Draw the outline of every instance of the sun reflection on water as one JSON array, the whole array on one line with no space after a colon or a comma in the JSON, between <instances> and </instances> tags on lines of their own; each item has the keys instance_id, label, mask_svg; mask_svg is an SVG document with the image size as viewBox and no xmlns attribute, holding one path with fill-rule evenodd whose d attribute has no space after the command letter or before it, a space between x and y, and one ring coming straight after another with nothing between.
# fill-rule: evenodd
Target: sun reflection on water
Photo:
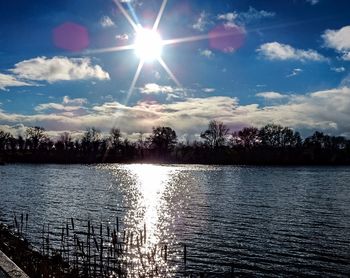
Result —
<instances>
[{"instance_id":1,"label":"sun reflection on water","mask_svg":"<svg viewBox=\"0 0 350 278\"><path fill-rule=\"evenodd\" d=\"M171 168L154 165L130 165L129 169L134 176L135 176L139 193L138 205L139 213L143 214L144 225L146 223L147 235L147 244L150 245L158 244L160 239L157 235L159 233L158 228L160 217L166 218L166 211L164 205L163 195L170 178Z\"/></svg>"},{"instance_id":2,"label":"sun reflection on water","mask_svg":"<svg viewBox=\"0 0 350 278\"><path fill-rule=\"evenodd\" d=\"M172 221L169 211L169 205L166 200L165 196L169 190L172 191L172 180L177 172L176 167L144 164L133 164L122 167L128 172L129 178L128 195L130 199L128 201L130 205L124 219L130 234L132 231L135 242L138 247L134 248L132 261L136 264L141 264L143 268L146 272L156 265L164 270L163 274L169 275L170 270L166 260L164 260L164 249L171 239L173 235L169 234L168 226ZM148 254L153 254L153 260L146 268L145 266L149 261ZM140 253L147 254L144 259L140 261ZM139 242L144 242L138 246Z\"/></svg>"}]
</instances>

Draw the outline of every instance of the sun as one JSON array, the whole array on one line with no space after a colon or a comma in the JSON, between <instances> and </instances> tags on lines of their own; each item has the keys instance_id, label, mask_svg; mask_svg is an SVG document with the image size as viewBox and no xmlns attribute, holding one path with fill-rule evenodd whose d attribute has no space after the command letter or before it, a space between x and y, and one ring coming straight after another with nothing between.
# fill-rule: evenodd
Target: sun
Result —
<instances>
[{"instance_id":1,"label":"sun","mask_svg":"<svg viewBox=\"0 0 350 278\"><path fill-rule=\"evenodd\" d=\"M132 81L128 92L126 96L125 103L126 104L131 96L145 63L148 63L156 61L160 64L169 76L179 88L183 87L174 74L167 65L162 56L162 52L163 46L172 45L183 43L187 43L196 41L227 37L237 35L235 31L220 32L216 34L205 34L194 36L176 38L163 40L157 31L165 9L167 4L168 0L163 0L155 21L151 29L143 27L139 22L132 5L127 5L130 10L131 16L124 7L130 1L117 0L113 0L121 12L134 30L136 34L134 44L123 45L107 48L88 51L88 54L97 53L115 52L117 51L134 50L139 59L139 63Z\"/></svg>"},{"instance_id":2,"label":"sun","mask_svg":"<svg viewBox=\"0 0 350 278\"><path fill-rule=\"evenodd\" d=\"M135 47L135 52L138 57L142 60L146 62L152 62L159 59L161 57L163 44L161 37L157 31L151 29L147 29L140 26L136 32Z\"/></svg>"}]
</instances>

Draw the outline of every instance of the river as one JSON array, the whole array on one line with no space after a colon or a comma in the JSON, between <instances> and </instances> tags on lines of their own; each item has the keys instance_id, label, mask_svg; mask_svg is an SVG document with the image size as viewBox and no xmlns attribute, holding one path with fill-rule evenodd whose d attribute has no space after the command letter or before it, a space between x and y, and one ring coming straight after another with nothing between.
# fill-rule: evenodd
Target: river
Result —
<instances>
[{"instance_id":1,"label":"river","mask_svg":"<svg viewBox=\"0 0 350 278\"><path fill-rule=\"evenodd\" d=\"M49 165L11 164L0 167L0 220L11 224L14 213L29 213L31 229L40 231L42 223L60 226L70 218L114 223L117 215L126 230L139 230L145 223L147 227L147 241L151 244L167 243L170 249L187 244L187 268L196 271L205 271L220 274L227 272L229 265L233 265L236 272L242 275L267 276L321 276L346 277L350 271L350 167L255 167L186 165L118 164L84 165Z\"/></svg>"}]
</instances>

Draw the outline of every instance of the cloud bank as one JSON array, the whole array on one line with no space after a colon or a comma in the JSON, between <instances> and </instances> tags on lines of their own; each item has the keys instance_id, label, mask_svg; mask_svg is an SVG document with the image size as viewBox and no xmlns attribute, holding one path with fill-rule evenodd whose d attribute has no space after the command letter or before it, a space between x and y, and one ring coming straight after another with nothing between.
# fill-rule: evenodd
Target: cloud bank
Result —
<instances>
[{"instance_id":1,"label":"cloud bank","mask_svg":"<svg viewBox=\"0 0 350 278\"><path fill-rule=\"evenodd\" d=\"M240 105L237 98L222 96L213 96L205 98L189 98L182 100L176 100L171 103L160 103L156 101L140 101L133 105L127 106L117 102L108 102L87 107L85 102L81 100L71 100L67 102L42 104L36 107L36 114L30 115L17 114L0 111L0 125L14 126L19 125L30 126L37 125L42 126L51 131L59 133L67 130L82 131L87 127L94 126L106 132L111 128L115 126L119 127L128 134L133 134L140 131L145 132L150 132L152 127L160 125L173 127L179 135L188 134L197 135L206 128L209 121L213 119L222 121L234 130L247 126L261 126L272 123L288 126L309 133L317 129L333 134L350 136L350 87L343 87L328 90L313 92L306 95L287 95L277 92L261 92L258 96L270 99L280 99L279 103L262 107L257 104Z\"/></svg>"}]
</instances>

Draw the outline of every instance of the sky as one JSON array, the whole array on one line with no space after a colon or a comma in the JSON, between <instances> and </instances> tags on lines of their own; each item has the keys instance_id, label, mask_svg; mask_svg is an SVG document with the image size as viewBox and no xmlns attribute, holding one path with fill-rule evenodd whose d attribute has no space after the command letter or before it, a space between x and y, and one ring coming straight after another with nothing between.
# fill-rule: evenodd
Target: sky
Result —
<instances>
[{"instance_id":1,"label":"sky","mask_svg":"<svg viewBox=\"0 0 350 278\"><path fill-rule=\"evenodd\" d=\"M261 126L272 123L291 127L306 136L317 130L334 135L350 136L350 18L348 13L350 6L349 0L283 0L279 1L255 0L236 1L232 0L211 1L207 0L62 0L58 1L46 0L13 0L0 2L0 128L20 136L28 126L42 126L52 137L68 131L77 136L89 127L94 127L106 133L113 127L120 128L124 135L134 139L141 133L150 133L153 126L172 126L181 138L196 138L207 126L209 121L215 119L223 122L233 131L249 126ZM156 29L163 49L153 61L144 61L133 48L142 29L152 29L158 19ZM157 47L151 39L150 48Z\"/></svg>"}]
</instances>

